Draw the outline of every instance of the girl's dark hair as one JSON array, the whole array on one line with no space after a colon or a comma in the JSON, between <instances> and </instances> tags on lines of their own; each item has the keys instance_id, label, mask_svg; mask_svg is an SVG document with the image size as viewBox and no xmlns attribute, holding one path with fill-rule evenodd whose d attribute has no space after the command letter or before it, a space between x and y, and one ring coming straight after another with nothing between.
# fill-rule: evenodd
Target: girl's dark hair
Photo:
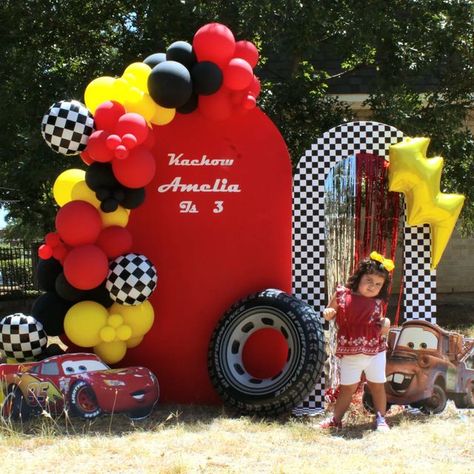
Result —
<instances>
[{"instance_id":1,"label":"girl's dark hair","mask_svg":"<svg viewBox=\"0 0 474 474\"><path fill-rule=\"evenodd\" d=\"M384 268L382 264L376 261L369 258L367 258L360 261L356 268L354 272L347 281L346 286L348 288L353 292L357 291L360 281L363 275L368 274L374 274L382 276L384 279L384 283L377 297L386 301L388 297L388 288L390 284L390 275L388 271Z\"/></svg>"}]
</instances>

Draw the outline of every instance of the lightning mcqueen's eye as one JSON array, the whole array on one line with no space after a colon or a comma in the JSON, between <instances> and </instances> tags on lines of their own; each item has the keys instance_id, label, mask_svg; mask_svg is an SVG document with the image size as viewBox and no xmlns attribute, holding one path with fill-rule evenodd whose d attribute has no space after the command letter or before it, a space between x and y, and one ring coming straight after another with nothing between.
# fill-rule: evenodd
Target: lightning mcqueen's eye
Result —
<instances>
[{"instance_id":1,"label":"lightning mcqueen's eye","mask_svg":"<svg viewBox=\"0 0 474 474\"><path fill-rule=\"evenodd\" d=\"M84 371L88 370L87 369L87 367L83 365L80 365L79 368L79 370Z\"/></svg>"},{"instance_id":2,"label":"lightning mcqueen's eye","mask_svg":"<svg viewBox=\"0 0 474 474\"><path fill-rule=\"evenodd\" d=\"M406 345L410 348L413 349L414 347L414 343L412 342L410 342Z\"/></svg>"},{"instance_id":3,"label":"lightning mcqueen's eye","mask_svg":"<svg viewBox=\"0 0 474 474\"><path fill-rule=\"evenodd\" d=\"M69 373L73 373L74 372L74 368L70 367L66 367L65 370L65 372Z\"/></svg>"}]
</instances>

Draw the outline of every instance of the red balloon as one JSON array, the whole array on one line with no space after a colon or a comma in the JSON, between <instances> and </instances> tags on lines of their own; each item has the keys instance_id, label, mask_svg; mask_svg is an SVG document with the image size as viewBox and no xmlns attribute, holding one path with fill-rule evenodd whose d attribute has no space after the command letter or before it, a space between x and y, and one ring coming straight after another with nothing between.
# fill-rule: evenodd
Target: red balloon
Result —
<instances>
[{"instance_id":1,"label":"red balloon","mask_svg":"<svg viewBox=\"0 0 474 474\"><path fill-rule=\"evenodd\" d=\"M102 221L99 213L96 208L87 202L78 200L76 201L71 201L63 206L57 213L55 222L57 231L62 240L67 244L74 246L88 244L95 242L101 231L102 227Z\"/></svg>"},{"instance_id":2,"label":"red balloon","mask_svg":"<svg viewBox=\"0 0 474 474\"><path fill-rule=\"evenodd\" d=\"M68 247L67 247L62 243L59 244L53 248L53 257L60 262L63 263L63 262L69 251Z\"/></svg>"},{"instance_id":3,"label":"red balloon","mask_svg":"<svg viewBox=\"0 0 474 474\"><path fill-rule=\"evenodd\" d=\"M231 30L224 25L217 23L210 23L202 27L195 33L193 41L193 50L197 57L198 61L211 61L222 67L226 66L233 56L235 49L235 39Z\"/></svg>"},{"instance_id":4,"label":"red balloon","mask_svg":"<svg viewBox=\"0 0 474 474\"><path fill-rule=\"evenodd\" d=\"M126 228L118 226L111 226L102 230L101 234L97 240L96 245L102 249L109 259L113 259L130 251L132 246L132 237L130 232Z\"/></svg>"},{"instance_id":5,"label":"red balloon","mask_svg":"<svg viewBox=\"0 0 474 474\"><path fill-rule=\"evenodd\" d=\"M61 240L59 234L55 232L49 232L45 237L45 243L49 246L54 247L60 244L61 242Z\"/></svg>"},{"instance_id":6,"label":"red balloon","mask_svg":"<svg viewBox=\"0 0 474 474\"><path fill-rule=\"evenodd\" d=\"M258 97L261 91L261 86L260 81L257 76L254 75L253 78L252 82L250 86L250 94L254 96L256 98Z\"/></svg>"},{"instance_id":7,"label":"red balloon","mask_svg":"<svg viewBox=\"0 0 474 474\"><path fill-rule=\"evenodd\" d=\"M130 188L140 188L146 186L154 177L156 169L155 161L153 155L143 146L139 146L132 150L126 159L117 159L112 162L112 167L115 178L123 185Z\"/></svg>"},{"instance_id":8,"label":"red balloon","mask_svg":"<svg viewBox=\"0 0 474 474\"><path fill-rule=\"evenodd\" d=\"M108 131L113 131L119 119L126 111L122 104L114 101L106 101L98 106L94 114L94 125L96 129L100 129Z\"/></svg>"},{"instance_id":9,"label":"red balloon","mask_svg":"<svg viewBox=\"0 0 474 474\"><path fill-rule=\"evenodd\" d=\"M243 105L243 107L247 110L251 110L256 107L256 100L254 96L250 94L248 94L244 100Z\"/></svg>"},{"instance_id":10,"label":"red balloon","mask_svg":"<svg viewBox=\"0 0 474 474\"><path fill-rule=\"evenodd\" d=\"M147 139L149 131L147 123L143 116L136 113L126 113L120 117L115 128L115 133L122 137L127 134L131 134L135 136L137 144L141 144Z\"/></svg>"},{"instance_id":11,"label":"red balloon","mask_svg":"<svg viewBox=\"0 0 474 474\"><path fill-rule=\"evenodd\" d=\"M72 249L67 255L64 261L64 274L67 281L74 287L81 290L87 290L95 288L101 284L105 279L108 273L108 262L107 257L103 250L95 245L83 245Z\"/></svg>"},{"instance_id":12,"label":"red balloon","mask_svg":"<svg viewBox=\"0 0 474 474\"><path fill-rule=\"evenodd\" d=\"M153 131L153 129L149 129L149 132L147 138L143 143L142 145L148 149L151 150L153 149L156 143L155 135Z\"/></svg>"},{"instance_id":13,"label":"red balloon","mask_svg":"<svg viewBox=\"0 0 474 474\"><path fill-rule=\"evenodd\" d=\"M115 134L111 134L106 137L106 146L111 150L115 150L122 142L122 141L121 137Z\"/></svg>"},{"instance_id":14,"label":"red balloon","mask_svg":"<svg viewBox=\"0 0 474 474\"><path fill-rule=\"evenodd\" d=\"M251 41L242 40L235 43L235 48L234 57L242 58L243 59L250 64L251 67L253 68L257 65L259 57L258 51L256 47Z\"/></svg>"},{"instance_id":15,"label":"red balloon","mask_svg":"<svg viewBox=\"0 0 474 474\"><path fill-rule=\"evenodd\" d=\"M52 257L53 255L53 248L48 245L42 244L38 249L38 256L42 259L46 260Z\"/></svg>"},{"instance_id":16,"label":"red balloon","mask_svg":"<svg viewBox=\"0 0 474 474\"><path fill-rule=\"evenodd\" d=\"M198 107L203 116L209 119L218 121L228 119L232 114L232 103L231 94L227 91L221 88L217 93L207 96L201 95L199 98Z\"/></svg>"},{"instance_id":17,"label":"red balloon","mask_svg":"<svg viewBox=\"0 0 474 474\"><path fill-rule=\"evenodd\" d=\"M98 130L93 132L88 141L86 151L90 159L100 162L108 162L112 160L114 156L113 152L107 145L107 140L109 133L103 130Z\"/></svg>"},{"instance_id":18,"label":"red balloon","mask_svg":"<svg viewBox=\"0 0 474 474\"><path fill-rule=\"evenodd\" d=\"M249 88L252 83L253 77L253 71L251 67L248 62L243 59L239 58L233 58L224 69L223 73L224 79L224 85L232 90L241 90Z\"/></svg>"},{"instance_id":19,"label":"red balloon","mask_svg":"<svg viewBox=\"0 0 474 474\"><path fill-rule=\"evenodd\" d=\"M80 152L80 157L85 164L88 165L92 164L94 161L90 156L87 151L84 150L81 154Z\"/></svg>"}]
</instances>

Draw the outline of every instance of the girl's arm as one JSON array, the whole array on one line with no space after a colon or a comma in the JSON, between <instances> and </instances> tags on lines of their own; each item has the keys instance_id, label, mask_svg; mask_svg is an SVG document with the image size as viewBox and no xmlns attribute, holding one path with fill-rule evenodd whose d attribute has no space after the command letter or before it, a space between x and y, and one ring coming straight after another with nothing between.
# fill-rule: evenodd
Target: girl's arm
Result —
<instances>
[{"instance_id":1,"label":"girl's arm","mask_svg":"<svg viewBox=\"0 0 474 474\"><path fill-rule=\"evenodd\" d=\"M380 320L381 330L381 336L385 337L389 332L391 323L389 319L385 317Z\"/></svg>"},{"instance_id":2,"label":"girl's arm","mask_svg":"<svg viewBox=\"0 0 474 474\"><path fill-rule=\"evenodd\" d=\"M336 315L338 307L336 298L336 294L334 294L326 307L323 311L323 315L324 319L328 321L333 319Z\"/></svg>"}]
</instances>

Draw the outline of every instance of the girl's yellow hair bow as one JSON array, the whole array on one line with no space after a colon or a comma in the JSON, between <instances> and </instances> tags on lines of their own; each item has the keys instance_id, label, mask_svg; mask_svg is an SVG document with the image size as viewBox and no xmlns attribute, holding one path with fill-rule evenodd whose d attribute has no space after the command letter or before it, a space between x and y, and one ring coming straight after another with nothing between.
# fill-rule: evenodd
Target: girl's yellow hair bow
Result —
<instances>
[{"instance_id":1,"label":"girl's yellow hair bow","mask_svg":"<svg viewBox=\"0 0 474 474\"><path fill-rule=\"evenodd\" d=\"M380 254L373 250L370 254L370 259L374 260L380 263L383 267L385 269L389 272L390 272L395 268L395 264L394 263L391 259L387 259L385 258Z\"/></svg>"}]
</instances>

